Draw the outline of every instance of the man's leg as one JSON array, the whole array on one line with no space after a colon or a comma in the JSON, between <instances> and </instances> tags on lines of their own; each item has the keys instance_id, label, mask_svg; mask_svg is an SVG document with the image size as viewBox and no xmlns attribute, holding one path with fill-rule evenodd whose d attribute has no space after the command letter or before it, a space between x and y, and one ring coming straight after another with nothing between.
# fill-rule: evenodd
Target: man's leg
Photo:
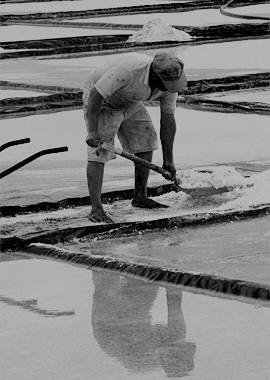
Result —
<instances>
[{"instance_id":1,"label":"man's leg","mask_svg":"<svg viewBox=\"0 0 270 380\"><path fill-rule=\"evenodd\" d=\"M94 222L113 222L105 213L101 200L101 193L103 180L104 170L104 163L92 161L88 161L87 170L87 175L88 187L91 200L92 208L91 212L89 216L89 219Z\"/></svg>"},{"instance_id":2,"label":"man's leg","mask_svg":"<svg viewBox=\"0 0 270 380\"><path fill-rule=\"evenodd\" d=\"M108 151L98 148L88 146L87 149L88 162L87 167L87 179L89 192L91 200L92 208L89 219L94 222L107 222L109 223L114 222L105 214L101 200L101 192L102 188L105 163L114 158L114 155ZM123 112L113 112L104 106L101 111L99 119L98 131L100 135L101 140L112 143L124 118ZM87 117L85 113L86 124L87 122Z\"/></svg>"},{"instance_id":3,"label":"man's leg","mask_svg":"<svg viewBox=\"0 0 270 380\"><path fill-rule=\"evenodd\" d=\"M153 150L157 149L157 136L151 118L144 105L140 101L136 106L135 112L132 107L126 114L126 118L122 123L118 135L120 141L123 148L124 149L131 153L135 152L135 155L143 159L151 162L152 160ZM159 203L147 197L147 183L149 175L149 169L145 167L135 164L135 183L134 198L131 206L145 208L167 208L168 206Z\"/></svg>"},{"instance_id":4,"label":"man's leg","mask_svg":"<svg viewBox=\"0 0 270 380\"><path fill-rule=\"evenodd\" d=\"M147 197L147 185L149 174L150 169L147 168L140 165L135 164L135 181L134 198L132 201L132 207L149 208L167 208L168 206L157 202ZM135 155L141 158L150 162L152 161L153 151L148 151L150 152L136 153Z\"/></svg>"},{"instance_id":5,"label":"man's leg","mask_svg":"<svg viewBox=\"0 0 270 380\"><path fill-rule=\"evenodd\" d=\"M135 164L135 181L134 198L135 200L139 200L147 198L147 185L149 174L150 169L147 168L139 165ZM152 160L153 153L152 151L150 152L138 153L134 155L151 162Z\"/></svg>"}]
</instances>

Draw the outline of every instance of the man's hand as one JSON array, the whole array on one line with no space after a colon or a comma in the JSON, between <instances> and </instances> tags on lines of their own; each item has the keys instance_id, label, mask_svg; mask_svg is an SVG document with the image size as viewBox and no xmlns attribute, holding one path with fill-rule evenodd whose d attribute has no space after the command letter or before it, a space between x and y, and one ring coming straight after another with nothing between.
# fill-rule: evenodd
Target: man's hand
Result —
<instances>
[{"instance_id":1,"label":"man's hand","mask_svg":"<svg viewBox=\"0 0 270 380\"><path fill-rule=\"evenodd\" d=\"M101 145L102 141L100 138L99 134L96 132L89 132L89 133L86 139L86 143L91 147L97 147Z\"/></svg>"},{"instance_id":2,"label":"man's hand","mask_svg":"<svg viewBox=\"0 0 270 380\"><path fill-rule=\"evenodd\" d=\"M176 175L176 170L175 166L173 162L164 162L162 168L172 174L173 177L177 176Z\"/></svg>"}]
</instances>

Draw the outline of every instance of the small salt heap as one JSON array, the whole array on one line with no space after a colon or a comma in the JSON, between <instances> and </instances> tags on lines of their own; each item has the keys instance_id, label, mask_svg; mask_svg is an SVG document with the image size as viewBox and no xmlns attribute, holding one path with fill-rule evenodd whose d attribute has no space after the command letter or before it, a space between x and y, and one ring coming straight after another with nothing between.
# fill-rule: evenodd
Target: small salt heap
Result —
<instances>
[{"instance_id":1,"label":"small salt heap","mask_svg":"<svg viewBox=\"0 0 270 380\"><path fill-rule=\"evenodd\" d=\"M220 188L227 187L231 189L236 188L242 188L247 186L247 180L238 172L233 167L221 166L214 167L208 167L188 169L184 170L179 173L177 173L177 177L180 179L181 185L184 188L190 189L197 188L213 188L217 189Z\"/></svg>"},{"instance_id":2,"label":"small salt heap","mask_svg":"<svg viewBox=\"0 0 270 380\"><path fill-rule=\"evenodd\" d=\"M172 27L168 24L167 24L161 19L155 19L150 21L149 21L137 32L128 38L127 42L144 42L167 41L184 41L191 40L192 36L185 32Z\"/></svg>"}]
</instances>

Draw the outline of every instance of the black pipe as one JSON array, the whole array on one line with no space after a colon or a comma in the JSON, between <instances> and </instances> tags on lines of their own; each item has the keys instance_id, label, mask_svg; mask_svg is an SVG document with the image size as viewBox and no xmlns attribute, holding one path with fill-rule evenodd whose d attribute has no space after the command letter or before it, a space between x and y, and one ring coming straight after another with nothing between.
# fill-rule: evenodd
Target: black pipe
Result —
<instances>
[{"instance_id":1,"label":"black pipe","mask_svg":"<svg viewBox=\"0 0 270 380\"><path fill-rule=\"evenodd\" d=\"M229 0L228 2L220 7L220 13L223 15L240 19L255 20L265 20L269 21L270 19L270 17L266 16L247 15L233 13L227 10L228 7L228 9L230 8L229 6L236 0ZM233 6L236 7L237 7L237 5ZM248 5L244 5L242 6L246 6Z\"/></svg>"},{"instance_id":2,"label":"black pipe","mask_svg":"<svg viewBox=\"0 0 270 380\"><path fill-rule=\"evenodd\" d=\"M28 143L30 142L30 138L23 138L25 139L21 139L8 142L0 146L0 152L4 150L9 147L22 144Z\"/></svg>"},{"instance_id":3,"label":"black pipe","mask_svg":"<svg viewBox=\"0 0 270 380\"><path fill-rule=\"evenodd\" d=\"M63 147L54 148L43 150L32 155L28 157L27 158L11 167L0 173L0 179L10 174L15 171L31 162L40 157L44 155L50 154L63 152L68 151L68 147Z\"/></svg>"}]
</instances>

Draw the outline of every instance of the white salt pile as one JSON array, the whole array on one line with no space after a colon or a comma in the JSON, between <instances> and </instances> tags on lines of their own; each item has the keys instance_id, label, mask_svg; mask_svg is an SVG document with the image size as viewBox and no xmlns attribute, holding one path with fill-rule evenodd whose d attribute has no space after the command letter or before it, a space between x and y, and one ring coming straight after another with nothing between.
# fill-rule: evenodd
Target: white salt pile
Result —
<instances>
[{"instance_id":1,"label":"white salt pile","mask_svg":"<svg viewBox=\"0 0 270 380\"><path fill-rule=\"evenodd\" d=\"M181 171L177 173L177 177L180 179L181 185L184 188L190 189L197 188L211 188L219 189L217 188L227 187L231 189L236 188L242 188L247 186L248 182L245 178L232 167L224 166L216 166L214 167L209 167L188 169Z\"/></svg>"},{"instance_id":2,"label":"white salt pile","mask_svg":"<svg viewBox=\"0 0 270 380\"><path fill-rule=\"evenodd\" d=\"M250 207L255 207L262 204L269 205L270 201L270 169L261 173L252 175L249 180L249 182L255 184L251 187L243 188L242 194L236 199L229 202L219 207L218 210L222 211L226 209L242 209L244 210Z\"/></svg>"},{"instance_id":3,"label":"white salt pile","mask_svg":"<svg viewBox=\"0 0 270 380\"><path fill-rule=\"evenodd\" d=\"M155 19L147 22L140 30L129 37L128 42L144 42L167 41L184 41L191 40L192 36L185 32L172 27L168 24L167 24L161 19Z\"/></svg>"}]
</instances>

